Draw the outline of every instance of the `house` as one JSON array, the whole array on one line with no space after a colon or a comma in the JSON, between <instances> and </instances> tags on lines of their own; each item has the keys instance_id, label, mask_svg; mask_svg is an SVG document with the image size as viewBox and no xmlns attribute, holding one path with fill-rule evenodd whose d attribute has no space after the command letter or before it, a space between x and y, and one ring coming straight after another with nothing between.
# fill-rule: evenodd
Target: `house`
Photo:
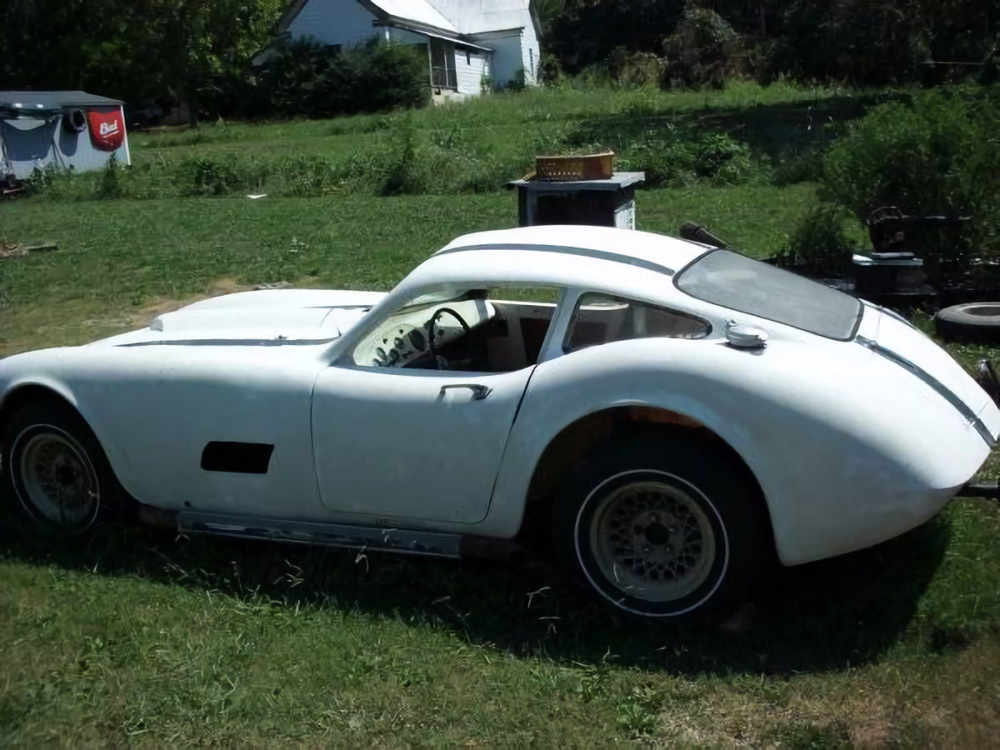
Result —
<instances>
[{"instance_id":1,"label":"house","mask_svg":"<svg viewBox=\"0 0 1000 750\"><path fill-rule=\"evenodd\" d=\"M537 84L540 52L539 23L531 0L295 0L281 22L280 32L284 38L295 40L308 37L335 47L349 48L376 38L390 42L418 45L427 49L429 77L436 102L481 94L486 84L499 88L521 79L528 85Z\"/></svg>"},{"instance_id":2,"label":"house","mask_svg":"<svg viewBox=\"0 0 1000 750\"><path fill-rule=\"evenodd\" d=\"M80 91L0 91L0 183L26 179L37 169L56 168L83 172L103 168L113 156L119 164L131 164L122 102Z\"/></svg>"}]
</instances>

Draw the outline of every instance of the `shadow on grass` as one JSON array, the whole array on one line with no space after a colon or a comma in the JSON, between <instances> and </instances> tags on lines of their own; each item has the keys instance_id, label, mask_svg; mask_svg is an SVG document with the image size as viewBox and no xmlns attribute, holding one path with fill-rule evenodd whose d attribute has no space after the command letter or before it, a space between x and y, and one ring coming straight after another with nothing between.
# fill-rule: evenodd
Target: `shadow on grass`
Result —
<instances>
[{"instance_id":1,"label":"shadow on grass","mask_svg":"<svg viewBox=\"0 0 1000 750\"><path fill-rule=\"evenodd\" d=\"M129 576L247 599L261 598L294 605L396 618L411 625L433 624L452 630L477 645L492 645L516 655L544 654L554 659L599 667L604 664L633 665L690 674L721 673L783 674L834 670L868 664L899 640L943 557L951 534L946 518L940 518L876 548L811 565L776 571L769 589L755 603L756 614L743 634L733 636L715 627L638 621L622 617L541 565L442 561L208 537L182 537L140 529L108 527L84 543L55 547L49 542L6 535L0 548L0 558L106 576Z\"/></svg>"},{"instance_id":2,"label":"shadow on grass","mask_svg":"<svg viewBox=\"0 0 1000 750\"><path fill-rule=\"evenodd\" d=\"M768 159L775 168L788 159L821 153L841 134L849 123L859 119L877 105L902 98L897 95L873 92L851 96L826 97L812 101L802 101L791 103L757 104L741 107L709 107L676 113L663 112L639 102L626 109L576 121L563 137L564 145L574 148L599 145L620 151L639 141L666 137L673 128L680 128L693 134L724 133L750 146L754 153ZM817 174L803 175L803 179L816 180Z\"/></svg>"}]
</instances>

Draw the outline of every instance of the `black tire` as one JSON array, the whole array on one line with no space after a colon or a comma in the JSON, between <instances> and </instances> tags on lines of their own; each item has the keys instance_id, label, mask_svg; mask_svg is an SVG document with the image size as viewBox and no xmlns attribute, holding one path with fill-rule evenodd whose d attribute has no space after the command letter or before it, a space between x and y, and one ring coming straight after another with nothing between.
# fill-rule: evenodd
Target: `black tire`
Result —
<instances>
[{"instance_id":1,"label":"black tire","mask_svg":"<svg viewBox=\"0 0 1000 750\"><path fill-rule=\"evenodd\" d=\"M638 435L606 444L591 453L561 490L554 505L555 546L565 570L619 609L644 618L691 618L708 614L728 615L754 591L762 575L775 558L773 538L765 504L748 472L712 443L684 436ZM687 565L692 569L682 576L676 573ZM609 556L616 580L609 576ZM636 585L636 577L648 579ZM647 490L645 511L642 499Z\"/></svg>"},{"instance_id":2,"label":"black tire","mask_svg":"<svg viewBox=\"0 0 1000 750\"><path fill-rule=\"evenodd\" d=\"M937 333L944 338L984 341L1000 341L1000 302L979 302L961 304L942 309L935 317L935 325Z\"/></svg>"},{"instance_id":3,"label":"black tire","mask_svg":"<svg viewBox=\"0 0 1000 750\"><path fill-rule=\"evenodd\" d=\"M87 127L87 120L82 110L78 109L71 109L64 115L63 122L63 126L66 132L74 135L83 132Z\"/></svg>"},{"instance_id":4,"label":"black tire","mask_svg":"<svg viewBox=\"0 0 1000 750\"><path fill-rule=\"evenodd\" d=\"M19 409L8 421L0 440L3 466L0 475L0 494L21 524L38 532L64 537L81 536L94 529L111 515L127 516L133 508L132 502L117 480L96 437L82 418L69 406L53 399L31 402Z\"/></svg>"}]
</instances>

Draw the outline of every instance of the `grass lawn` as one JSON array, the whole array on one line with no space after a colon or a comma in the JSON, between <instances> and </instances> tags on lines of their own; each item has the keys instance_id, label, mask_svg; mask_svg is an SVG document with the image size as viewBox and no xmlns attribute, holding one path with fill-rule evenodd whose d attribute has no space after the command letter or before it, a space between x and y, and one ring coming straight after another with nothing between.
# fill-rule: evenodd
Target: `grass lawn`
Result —
<instances>
[{"instance_id":1,"label":"grass lawn","mask_svg":"<svg viewBox=\"0 0 1000 750\"><path fill-rule=\"evenodd\" d=\"M58 545L7 536L0 544L0 742L5 746L87 745L330 744L604 745L627 739L673 746L777 746L785 748L836 748L854 746L987 746L1000 735L1000 505L983 501L955 501L934 521L888 544L846 557L780 572L736 631L625 621L541 566L427 561L108 528L86 543ZM312 286L388 289L419 261L459 233L514 225L516 210L512 194L401 197L221 198L70 202L25 200L0 205L0 238L17 244L57 241L59 250L0 261L0 356L49 345L80 343L143 324L159 309L205 294L280 281ZM703 223L752 255L769 255L815 200L813 187L696 187L639 193L640 227L672 234L685 219ZM318 136L344 123L288 124L289 138ZM195 135L182 134L171 148L196 148ZM956 347L963 360L994 352Z\"/></svg>"},{"instance_id":2,"label":"grass lawn","mask_svg":"<svg viewBox=\"0 0 1000 750\"><path fill-rule=\"evenodd\" d=\"M58 202L28 200L0 205L0 238L22 246L50 240L60 245L57 252L36 254L14 261L0 261L0 356L48 345L82 343L145 322L161 304L212 292L219 282L250 285L284 281L323 287L388 290L423 259L461 233L516 225L516 200L513 192L487 195L413 196L376 200L366 196L303 199L241 198ZM768 255L782 242L782 234L814 201L814 189L806 184L780 190L768 187L699 188L639 192L638 215L641 228L673 234L687 219L703 223L752 254Z\"/></svg>"}]
</instances>

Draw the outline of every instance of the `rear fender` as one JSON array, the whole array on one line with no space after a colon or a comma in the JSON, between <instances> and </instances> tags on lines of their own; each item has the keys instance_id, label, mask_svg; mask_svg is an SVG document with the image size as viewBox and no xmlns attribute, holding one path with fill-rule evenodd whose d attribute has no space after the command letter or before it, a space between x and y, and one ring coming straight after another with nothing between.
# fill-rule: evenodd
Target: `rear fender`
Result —
<instances>
[{"instance_id":1,"label":"rear fender","mask_svg":"<svg viewBox=\"0 0 1000 750\"><path fill-rule=\"evenodd\" d=\"M929 505L968 481L989 454L989 448L951 406L906 373L853 342L812 344L795 341L772 341L765 350L743 351L726 346L723 342L662 339L613 343L567 355L541 364L531 379L501 467L487 524L500 535L517 533L535 467L549 444L565 427L594 412L621 406L642 406L667 410L700 422L733 449L753 473L768 504L778 555L785 564L798 564L871 545L926 520Z\"/></svg>"}]
</instances>

